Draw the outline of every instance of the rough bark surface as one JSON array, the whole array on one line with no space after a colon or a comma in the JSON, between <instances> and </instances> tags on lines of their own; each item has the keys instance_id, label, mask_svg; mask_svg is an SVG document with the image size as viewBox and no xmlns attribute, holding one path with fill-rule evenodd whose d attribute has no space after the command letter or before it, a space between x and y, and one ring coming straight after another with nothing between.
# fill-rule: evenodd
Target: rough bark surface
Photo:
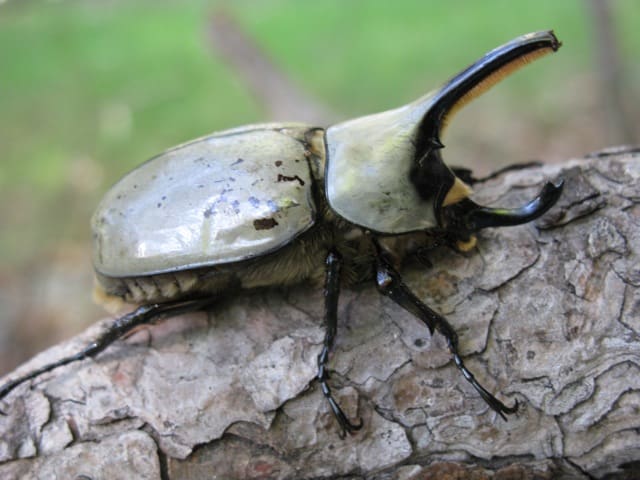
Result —
<instances>
[{"instance_id":1,"label":"rough bark surface","mask_svg":"<svg viewBox=\"0 0 640 480\"><path fill-rule=\"evenodd\" d=\"M308 287L238 294L208 312L165 320L118 342L97 357L58 369L14 390L1 405L7 416L0 416L0 478L279 479L331 478L386 479L637 478L640 456L640 154L626 151L508 173L476 187L479 202L514 206L531 197L546 179L565 178L566 188L557 206L535 224L483 232L477 249L465 255L442 247L430 253L431 267L406 266L404 280L427 303L446 315L457 329L466 363L486 387L508 403L518 401L521 409L506 422L495 415L457 371L439 334L432 338L425 327L370 286L342 291L337 344L330 363L335 394L351 418L362 417L364 428L343 440L321 392L313 380L323 335L323 301L321 289ZM77 351L109 322L105 322L31 360L8 378Z\"/></svg>"}]
</instances>

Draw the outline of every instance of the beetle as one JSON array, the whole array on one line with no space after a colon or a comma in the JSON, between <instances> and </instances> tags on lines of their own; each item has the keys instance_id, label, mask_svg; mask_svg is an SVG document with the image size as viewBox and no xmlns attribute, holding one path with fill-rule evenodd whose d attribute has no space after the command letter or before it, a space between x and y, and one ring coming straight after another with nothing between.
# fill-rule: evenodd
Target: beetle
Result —
<instances>
[{"instance_id":1,"label":"beetle","mask_svg":"<svg viewBox=\"0 0 640 480\"><path fill-rule=\"evenodd\" d=\"M530 60L558 49L561 45L551 30L521 36L491 51L436 90L407 105L323 128L293 123L258 124L224 131L175 147L147 161L122 178L106 194L92 218L93 262L101 297L142 305L118 319L101 335L79 352L6 383L0 390L0 400L20 384L54 368L95 355L135 327L161 317L207 308L221 297L240 290L324 280L326 334L317 361L316 379L344 435L361 429L362 422L350 421L332 395L327 366L337 331L337 309L341 283L349 285L373 279L379 291L424 322L431 334L436 331L444 336L455 364L491 409L506 419L519 405L507 406L481 385L465 365L459 353L457 335L447 319L426 305L404 283L398 270L403 261L430 245L446 244L464 252L473 249L479 229L522 224L534 220L553 206L562 193L563 182L545 184L538 196L522 207L511 209L483 207L470 199L473 178L466 169L449 168L443 161L441 135L449 119L457 109Z\"/></svg>"}]
</instances>

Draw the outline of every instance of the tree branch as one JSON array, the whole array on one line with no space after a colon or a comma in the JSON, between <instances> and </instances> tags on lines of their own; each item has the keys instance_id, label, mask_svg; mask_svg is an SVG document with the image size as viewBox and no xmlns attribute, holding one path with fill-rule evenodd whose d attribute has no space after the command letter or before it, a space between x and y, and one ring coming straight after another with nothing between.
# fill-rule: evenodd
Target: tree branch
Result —
<instances>
[{"instance_id":1,"label":"tree branch","mask_svg":"<svg viewBox=\"0 0 640 480\"><path fill-rule=\"evenodd\" d=\"M478 202L514 206L533 195L545 179L563 177L567 187L557 206L534 225L485 231L476 250L466 255L442 247L430 253L431 267L408 266L403 270L405 282L429 305L447 316L458 332L465 362L485 386L509 404L517 399L522 408L506 422L497 417L458 373L440 336L430 337L425 327L368 285L341 293L336 348L330 362L332 388L350 418L363 417L364 429L342 441L336 422L313 379L323 336L322 290L311 286L240 294L221 303L208 313L180 316L145 328L92 359L65 366L14 390L1 405L7 416L0 416L0 478L40 477L101 478L333 478L415 479L444 477L503 478L590 478L616 473L622 478L640 464L640 160L638 152L617 152L550 166L524 168L476 186ZM66 343L51 348L5 378L11 378L76 351L105 327L102 323Z\"/></svg>"}]
</instances>

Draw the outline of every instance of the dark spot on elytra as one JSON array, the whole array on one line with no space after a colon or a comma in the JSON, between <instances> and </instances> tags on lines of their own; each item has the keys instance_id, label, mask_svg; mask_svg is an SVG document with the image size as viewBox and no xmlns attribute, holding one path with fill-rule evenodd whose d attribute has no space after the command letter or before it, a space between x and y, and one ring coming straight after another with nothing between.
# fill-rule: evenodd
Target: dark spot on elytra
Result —
<instances>
[{"instance_id":1,"label":"dark spot on elytra","mask_svg":"<svg viewBox=\"0 0 640 480\"><path fill-rule=\"evenodd\" d=\"M240 203L238 200L235 200L231 202L231 205L234 210L234 211L236 214L240 213L240 207L239 209Z\"/></svg>"},{"instance_id":2,"label":"dark spot on elytra","mask_svg":"<svg viewBox=\"0 0 640 480\"><path fill-rule=\"evenodd\" d=\"M245 161L241 158L239 158L230 165L233 166L234 166L239 164Z\"/></svg>"},{"instance_id":3,"label":"dark spot on elytra","mask_svg":"<svg viewBox=\"0 0 640 480\"><path fill-rule=\"evenodd\" d=\"M162 207L162 203L160 202L157 203L157 208L161 208Z\"/></svg>"},{"instance_id":4,"label":"dark spot on elytra","mask_svg":"<svg viewBox=\"0 0 640 480\"><path fill-rule=\"evenodd\" d=\"M257 198L253 196L250 196L248 199L249 203L255 208L259 207L260 203L260 200Z\"/></svg>"},{"instance_id":5,"label":"dark spot on elytra","mask_svg":"<svg viewBox=\"0 0 640 480\"><path fill-rule=\"evenodd\" d=\"M280 167L281 166L283 162L279 160L277 161L275 161L275 165L276 167Z\"/></svg>"},{"instance_id":6,"label":"dark spot on elytra","mask_svg":"<svg viewBox=\"0 0 640 480\"><path fill-rule=\"evenodd\" d=\"M425 341L423 339L419 338L414 340L414 345L419 348L423 347L425 345Z\"/></svg>"},{"instance_id":7,"label":"dark spot on elytra","mask_svg":"<svg viewBox=\"0 0 640 480\"><path fill-rule=\"evenodd\" d=\"M273 218L260 218L262 219L257 219L253 221L254 228L257 230L264 230L271 229L278 225L278 222Z\"/></svg>"},{"instance_id":8,"label":"dark spot on elytra","mask_svg":"<svg viewBox=\"0 0 640 480\"><path fill-rule=\"evenodd\" d=\"M287 181L296 181L296 180L301 184L299 185L304 186L305 184L304 180L303 180L297 175L291 176L287 176L280 174L278 174L277 180L278 182Z\"/></svg>"},{"instance_id":9,"label":"dark spot on elytra","mask_svg":"<svg viewBox=\"0 0 640 480\"><path fill-rule=\"evenodd\" d=\"M272 212L276 212L279 210L277 204L272 200L268 200L267 203L267 205Z\"/></svg>"}]
</instances>

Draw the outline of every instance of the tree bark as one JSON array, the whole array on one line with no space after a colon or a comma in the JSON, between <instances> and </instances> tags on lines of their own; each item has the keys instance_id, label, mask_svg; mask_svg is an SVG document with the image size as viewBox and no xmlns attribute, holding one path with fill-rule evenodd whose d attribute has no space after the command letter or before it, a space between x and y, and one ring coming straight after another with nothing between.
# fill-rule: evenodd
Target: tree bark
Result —
<instances>
[{"instance_id":1,"label":"tree bark","mask_svg":"<svg viewBox=\"0 0 640 480\"><path fill-rule=\"evenodd\" d=\"M463 255L443 246L430 252L430 266L406 265L403 280L429 305L447 316L458 332L464 360L480 381L508 405L517 400L521 409L506 422L493 413L458 372L440 335L431 336L421 323L368 285L341 293L337 341L330 363L333 391L351 419L363 418L363 430L343 438L314 378L323 336L323 300L321 288L309 286L237 294L207 312L176 317L144 328L94 358L62 367L16 389L2 403L0 421L0 478L24 478L257 479L351 478L358 479L497 478L636 478L640 458L640 153L626 151L605 153L556 165L515 170L476 186L476 199L484 204L517 205L532 197L546 179L565 178L565 190L556 207L532 225L483 231L476 250ZM106 326L107 320L71 340L47 350L5 378L10 378L77 351Z\"/></svg>"}]
</instances>

